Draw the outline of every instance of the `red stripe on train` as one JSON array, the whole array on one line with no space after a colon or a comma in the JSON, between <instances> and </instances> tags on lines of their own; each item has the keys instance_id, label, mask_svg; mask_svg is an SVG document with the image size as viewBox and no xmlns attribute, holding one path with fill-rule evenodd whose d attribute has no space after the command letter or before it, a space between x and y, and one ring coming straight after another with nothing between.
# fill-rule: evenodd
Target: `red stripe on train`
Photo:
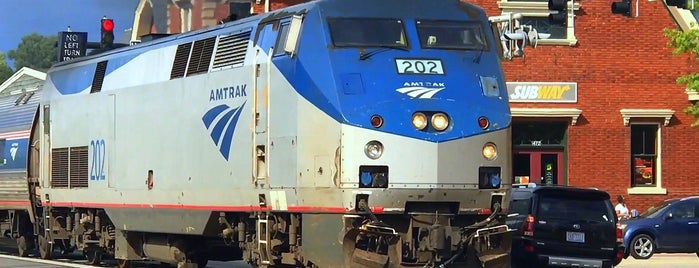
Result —
<instances>
[{"instance_id":1,"label":"red stripe on train","mask_svg":"<svg viewBox=\"0 0 699 268\"><path fill-rule=\"evenodd\" d=\"M30 202L28 201L16 201L0 200L0 207L3 206L30 206Z\"/></svg>"},{"instance_id":2,"label":"red stripe on train","mask_svg":"<svg viewBox=\"0 0 699 268\"><path fill-rule=\"evenodd\" d=\"M205 205L164 204L150 204L128 203L98 203L76 202L43 202L43 206L64 207L75 207L98 208L133 208L172 209L204 210L209 211L238 211L242 212L247 211L270 211L274 210L278 211L301 212L343 213L350 212L354 210L349 210L343 207L328 207L306 206L287 206L287 209L274 209L268 206L241 205L235 206ZM370 207L374 213L384 213L384 208L382 207Z\"/></svg>"}]
</instances>

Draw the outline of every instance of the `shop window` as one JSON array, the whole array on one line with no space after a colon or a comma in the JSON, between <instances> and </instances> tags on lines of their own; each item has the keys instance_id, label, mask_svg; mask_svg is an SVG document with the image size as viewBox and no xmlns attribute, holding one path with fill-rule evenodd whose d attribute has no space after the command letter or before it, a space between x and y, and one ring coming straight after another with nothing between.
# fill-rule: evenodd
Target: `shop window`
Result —
<instances>
[{"instance_id":1,"label":"shop window","mask_svg":"<svg viewBox=\"0 0 699 268\"><path fill-rule=\"evenodd\" d=\"M633 124L631 127L631 151L632 155L631 160L631 183L632 187L647 186L656 186L658 182L657 179L657 167L659 151L658 149L659 125L655 124Z\"/></svg>"},{"instance_id":2,"label":"shop window","mask_svg":"<svg viewBox=\"0 0 699 268\"><path fill-rule=\"evenodd\" d=\"M513 146L518 148L527 147L561 147L565 145L564 143L565 135L567 128L567 124L562 122L550 123L524 122L519 123L513 123L512 127L513 131L512 140Z\"/></svg>"},{"instance_id":3,"label":"shop window","mask_svg":"<svg viewBox=\"0 0 699 268\"><path fill-rule=\"evenodd\" d=\"M503 14L512 13L521 13L523 17L520 21L520 25L532 25L539 33L548 33L552 35L547 39L538 40L538 45L568 45L572 46L577 44L577 40L575 36L574 25L575 16L568 16L565 25L553 24L549 23L548 18L550 12L548 8L548 0L502 0L497 3ZM579 10L580 6L578 2L573 1L573 12Z\"/></svg>"}]
</instances>

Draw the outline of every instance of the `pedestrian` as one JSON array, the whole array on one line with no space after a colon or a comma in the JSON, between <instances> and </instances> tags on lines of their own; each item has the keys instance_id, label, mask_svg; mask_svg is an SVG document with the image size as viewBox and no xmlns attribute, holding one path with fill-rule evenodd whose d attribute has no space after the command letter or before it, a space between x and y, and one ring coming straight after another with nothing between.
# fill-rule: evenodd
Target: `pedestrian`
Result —
<instances>
[{"instance_id":1,"label":"pedestrian","mask_svg":"<svg viewBox=\"0 0 699 268\"><path fill-rule=\"evenodd\" d=\"M623 219L628 218L630 217L629 210L622 195L619 195L617 198L618 203L615 207L615 209L618 219Z\"/></svg>"}]
</instances>

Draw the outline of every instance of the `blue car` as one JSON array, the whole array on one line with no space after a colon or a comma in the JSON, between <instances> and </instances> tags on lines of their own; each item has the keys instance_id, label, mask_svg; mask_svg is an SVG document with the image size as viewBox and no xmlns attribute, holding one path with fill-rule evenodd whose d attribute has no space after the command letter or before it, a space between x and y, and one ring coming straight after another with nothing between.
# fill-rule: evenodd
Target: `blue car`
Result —
<instances>
[{"instance_id":1,"label":"blue car","mask_svg":"<svg viewBox=\"0 0 699 268\"><path fill-rule=\"evenodd\" d=\"M684 198L670 199L659 203L651 207L646 211L638 216L621 222L620 226L623 230L623 241L626 246L625 257L632 256L637 259L648 259L655 253L697 253L699 256L699 196L693 196Z\"/></svg>"}]
</instances>

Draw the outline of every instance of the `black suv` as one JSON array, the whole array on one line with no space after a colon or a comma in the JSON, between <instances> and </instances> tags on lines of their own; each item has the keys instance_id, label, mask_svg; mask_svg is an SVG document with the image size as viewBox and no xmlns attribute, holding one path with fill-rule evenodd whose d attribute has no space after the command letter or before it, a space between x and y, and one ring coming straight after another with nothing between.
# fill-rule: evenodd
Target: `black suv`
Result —
<instances>
[{"instance_id":1,"label":"black suv","mask_svg":"<svg viewBox=\"0 0 699 268\"><path fill-rule=\"evenodd\" d=\"M618 224L616 215L608 193L597 189L562 186L538 186L530 184L528 185L513 185L507 224L509 228L517 230L513 238L511 256L512 268L529 267L544 267L548 266L604 268L612 267L622 260L624 251L621 231Z\"/></svg>"}]
</instances>

